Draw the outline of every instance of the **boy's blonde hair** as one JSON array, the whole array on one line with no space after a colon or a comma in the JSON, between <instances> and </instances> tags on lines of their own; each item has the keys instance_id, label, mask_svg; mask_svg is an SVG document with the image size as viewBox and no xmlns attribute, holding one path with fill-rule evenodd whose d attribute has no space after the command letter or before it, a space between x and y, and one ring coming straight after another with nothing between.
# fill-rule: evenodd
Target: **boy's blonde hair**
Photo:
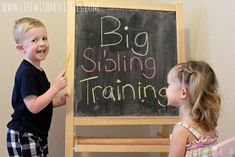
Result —
<instances>
[{"instance_id":1,"label":"boy's blonde hair","mask_svg":"<svg viewBox=\"0 0 235 157\"><path fill-rule=\"evenodd\" d=\"M187 88L188 88L189 94L189 98L190 102L192 105L192 109L190 114L195 122L201 126L201 127L207 131L214 130L217 125L217 123L219 116L221 101L220 96L218 92L218 84L216 76L213 70L210 66L210 65L203 61L189 61L187 62L178 64L174 68L175 73L176 71L176 75L180 82Z\"/></svg>"},{"instance_id":2,"label":"boy's blonde hair","mask_svg":"<svg viewBox=\"0 0 235 157\"><path fill-rule=\"evenodd\" d=\"M21 42L24 37L24 34L29 30L36 27L44 27L45 29L45 25L39 20L29 17L25 17L15 21L15 24L13 30L13 35L16 43L17 43Z\"/></svg>"}]
</instances>

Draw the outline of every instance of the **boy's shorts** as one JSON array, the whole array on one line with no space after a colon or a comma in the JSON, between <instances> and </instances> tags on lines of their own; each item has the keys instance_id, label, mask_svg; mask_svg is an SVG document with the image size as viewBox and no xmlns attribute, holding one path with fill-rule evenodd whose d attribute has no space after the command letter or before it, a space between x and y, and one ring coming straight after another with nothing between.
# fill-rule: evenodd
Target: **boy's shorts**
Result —
<instances>
[{"instance_id":1,"label":"boy's shorts","mask_svg":"<svg viewBox=\"0 0 235 157\"><path fill-rule=\"evenodd\" d=\"M36 136L31 133L23 133L13 130L9 129L7 133L7 146L8 152L10 157L46 157L48 153L48 147L47 143L43 143L41 138Z\"/></svg>"}]
</instances>

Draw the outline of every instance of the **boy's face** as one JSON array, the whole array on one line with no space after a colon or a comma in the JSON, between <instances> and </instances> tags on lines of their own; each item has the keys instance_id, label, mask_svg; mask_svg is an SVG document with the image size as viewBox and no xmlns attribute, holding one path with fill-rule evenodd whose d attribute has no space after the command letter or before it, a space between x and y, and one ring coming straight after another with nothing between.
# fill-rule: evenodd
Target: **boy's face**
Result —
<instances>
[{"instance_id":1,"label":"boy's face","mask_svg":"<svg viewBox=\"0 0 235 157\"><path fill-rule=\"evenodd\" d=\"M39 63L46 58L47 55L49 50L49 43L48 41L46 29L43 27L36 27L27 31L24 35L24 39L18 44L16 46L19 51L25 54L25 57L34 63Z\"/></svg>"}]
</instances>

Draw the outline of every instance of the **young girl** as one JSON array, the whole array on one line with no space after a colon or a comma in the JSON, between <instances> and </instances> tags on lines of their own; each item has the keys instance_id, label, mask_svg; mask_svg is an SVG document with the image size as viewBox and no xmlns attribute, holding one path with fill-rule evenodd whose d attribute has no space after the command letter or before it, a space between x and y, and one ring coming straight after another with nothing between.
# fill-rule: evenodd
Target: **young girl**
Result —
<instances>
[{"instance_id":1,"label":"young girl","mask_svg":"<svg viewBox=\"0 0 235 157\"><path fill-rule=\"evenodd\" d=\"M207 63L200 61L189 61L184 63L179 64L172 68L169 73L167 78L168 86L166 93L168 98L168 105L178 107L181 119L175 126L173 132L171 136L170 148L169 153L169 157L211 157L211 147L217 143L217 133L215 129L217 125L217 121L219 116L220 106L220 96L218 92L218 85L215 73L212 69Z\"/></svg>"}]
</instances>

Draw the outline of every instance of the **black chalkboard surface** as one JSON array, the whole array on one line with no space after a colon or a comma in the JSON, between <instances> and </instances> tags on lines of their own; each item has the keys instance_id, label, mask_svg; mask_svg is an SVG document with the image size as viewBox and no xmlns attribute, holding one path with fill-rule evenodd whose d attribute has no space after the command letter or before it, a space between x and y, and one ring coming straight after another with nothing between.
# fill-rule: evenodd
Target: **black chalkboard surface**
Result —
<instances>
[{"instance_id":1,"label":"black chalkboard surface","mask_svg":"<svg viewBox=\"0 0 235 157\"><path fill-rule=\"evenodd\" d=\"M77 8L75 16L75 62L74 66L75 71L74 86L74 116L78 117L83 116L95 117L98 116L169 116L178 114L177 109L166 106L165 90L166 88L166 77L168 72L177 62L177 48L176 13L172 11L144 10L136 9L100 8L94 12L83 12Z\"/></svg>"}]
</instances>

